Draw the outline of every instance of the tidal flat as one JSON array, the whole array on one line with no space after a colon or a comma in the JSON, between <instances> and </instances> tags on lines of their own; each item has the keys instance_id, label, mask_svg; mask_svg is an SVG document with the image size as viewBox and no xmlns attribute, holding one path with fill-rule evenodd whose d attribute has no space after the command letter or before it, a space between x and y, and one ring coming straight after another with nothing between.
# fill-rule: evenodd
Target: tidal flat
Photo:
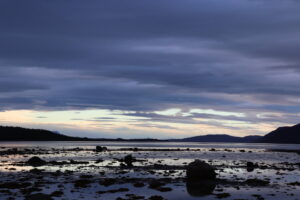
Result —
<instances>
[{"instance_id":1,"label":"tidal flat","mask_svg":"<svg viewBox=\"0 0 300 200\"><path fill-rule=\"evenodd\" d=\"M81 199L126 200L191 200L200 199L261 200L265 199L280 200L300 200L300 160L299 145L259 144L200 143L183 143L159 142L155 143L97 142L0 142L0 200L20 200L56 200L60 199L71 200ZM217 179L209 181L191 182L186 177L187 165L197 159L203 161L214 167Z\"/></svg>"}]
</instances>

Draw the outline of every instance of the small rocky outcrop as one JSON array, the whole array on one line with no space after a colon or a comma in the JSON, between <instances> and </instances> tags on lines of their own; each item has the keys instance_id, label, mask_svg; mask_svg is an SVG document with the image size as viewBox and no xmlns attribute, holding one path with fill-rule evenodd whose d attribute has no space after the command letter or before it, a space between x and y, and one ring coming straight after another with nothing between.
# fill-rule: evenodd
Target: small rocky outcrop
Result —
<instances>
[{"instance_id":1,"label":"small rocky outcrop","mask_svg":"<svg viewBox=\"0 0 300 200\"><path fill-rule=\"evenodd\" d=\"M96 152L100 152L107 151L107 147L97 146L96 147Z\"/></svg>"},{"instance_id":2,"label":"small rocky outcrop","mask_svg":"<svg viewBox=\"0 0 300 200\"><path fill-rule=\"evenodd\" d=\"M215 168L207 163L203 161L197 160L195 160L188 165L186 171L188 181L189 180L199 181L204 180L215 180L216 178Z\"/></svg>"},{"instance_id":3,"label":"small rocky outcrop","mask_svg":"<svg viewBox=\"0 0 300 200\"><path fill-rule=\"evenodd\" d=\"M31 158L26 162L27 164L35 167L40 166L47 164L47 162L40 158L36 156L35 156Z\"/></svg>"},{"instance_id":4,"label":"small rocky outcrop","mask_svg":"<svg viewBox=\"0 0 300 200\"><path fill-rule=\"evenodd\" d=\"M25 200L53 200L53 197L52 199L51 195L40 193L35 193L37 194L32 194L25 196Z\"/></svg>"},{"instance_id":5,"label":"small rocky outcrop","mask_svg":"<svg viewBox=\"0 0 300 200\"><path fill-rule=\"evenodd\" d=\"M264 180L253 178L255 179L247 179L244 183L250 186L257 187L262 186L266 186L271 182L268 180Z\"/></svg>"},{"instance_id":6,"label":"small rocky outcrop","mask_svg":"<svg viewBox=\"0 0 300 200\"><path fill-rule=\"evenodd\" d=\"M253 163L254 162L247 162L246 167L248 172L252 172L254 169L258 167L258 165Z\"/></svg>"},{"instance_id":7,"label":"small rocky outcrop","mask_svg":"<svg viewBox=\"0 0 300 200\"><path fill-rule=\"evenodd\" d=\"M136 161L136 159L131 155L127 155L124 157L124 161L128 167L130 167L134 165L132 163Z\"/></svg>"}]
</instances>

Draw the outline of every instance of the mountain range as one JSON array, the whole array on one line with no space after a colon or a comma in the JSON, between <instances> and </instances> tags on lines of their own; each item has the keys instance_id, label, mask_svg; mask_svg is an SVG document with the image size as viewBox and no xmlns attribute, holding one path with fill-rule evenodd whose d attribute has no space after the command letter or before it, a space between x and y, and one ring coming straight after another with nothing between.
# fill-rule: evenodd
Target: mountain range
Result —
<instances>
[{"instance_id":1,"label":"mountain range","mask_svg":"<svg viewBox=\"0 0 300 200\"><path fill-rule=\"evenodd\" d=\"M120 139L122 138L115 139L97 138L75 137L69 136L54 132L46 130L38 129L31 129L16 127L0 126L0 141L134 141L155 142L159 141L182 142L221 142L244 143L281 143L300 144L300 124L289 127L281 127L269 133L264 136L257 136L257 135L242 137L238 137L227 135L211 135L197 136L180 139L161 140L155 139Z\"/></svg>"},{"instance_id":2,"label":"mountain range","mask_svg":"<svg viewBox=\"0 0 300 200\"><path fill-rule=\"evenodd\" d=\"M238 137L227 135L210 135L198 136L180 139L174 140L171 141L184 142L224 142L245 143L279 143L296 144L300 144L300 124L299 124L289 127L280 127L264 136L257 136L257 135L242 137Z\"/></svg>"},{"instance_id":3,"label":"mountain range","mask_svg":"<svg viewBox=\"0 0 300 200\"><path fill-rule=\"evenodd\" d=\"M174 139L170 141L179 142L229 142L240 143L244 143L255 142L262 138L262 136L254 136L238 137L222 134L223 135L217 134L219 135L209 135L197 136L180 139Z\"/></svg>"},{"instance_id":4,"label":"mountain range","mask_svg":"<svg viewBox=\"0 0 300 200\"><path fill-rule=\"evenodd\" d=\"M281 127L269 133L260 139L259 138L259 142L268 143L287 143L296 144L300 144L300 124L298 124L291 127Z\"/></svg>"}]
</instances>

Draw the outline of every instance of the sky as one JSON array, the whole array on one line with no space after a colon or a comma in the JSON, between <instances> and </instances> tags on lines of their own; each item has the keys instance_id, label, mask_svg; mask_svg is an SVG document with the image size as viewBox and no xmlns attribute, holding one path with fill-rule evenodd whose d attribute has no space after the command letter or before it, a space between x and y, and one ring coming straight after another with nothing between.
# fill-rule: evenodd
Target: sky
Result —
<instances>
[{"instance_id":1,"label":"sky","mask_svg":"<svg viewBox=\"0 0 300 200\"><path fill-rule=\"evenodd\" d=\"M111 0L107 1L95 0L84 1L44 0L1 0L0 5L0 124L52 130L69 135L89 137L122 138L181 138L191 136L211 134L228 134L236 136L263 135L278 127L300 123L300 2L295 0L180 0Z\"/></svg>"}]
</instances>

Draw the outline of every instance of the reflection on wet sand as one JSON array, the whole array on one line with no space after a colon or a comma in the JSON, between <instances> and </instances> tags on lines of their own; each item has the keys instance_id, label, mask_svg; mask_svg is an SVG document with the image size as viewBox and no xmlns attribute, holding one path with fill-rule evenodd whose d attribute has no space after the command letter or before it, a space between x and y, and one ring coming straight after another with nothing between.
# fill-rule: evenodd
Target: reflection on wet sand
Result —
<instances>
[{"instance_id":1,"label":"reflection on wet sand","mask_svg":"<svg viewBox=\"0 0 300 200\"><path fill-rule=\"evenodd\" d=\"M191 148L186 146L181 148L167 148L163 146L149 147L140 147L124 146L111 148L97 145L83 148L84 144L80 147L72 146L64 146L64 148L46 147L36 147L28 146L11 148L7 146L0 148L0 193L1 199L27 200L36 198L56 200L61 199L82 199L131 200L135 199L144 200L195 200L202 197L207 200L218 199L244 199L255 200L259 199L286 200L296 200L300 193L300 174L299 155L293 151L268 151L261 149L222 148Z\"/></svg>"},{"instance_id":2,"label":"reflection on wet sand","mask_svg":"<svg viewBox=\"0 0 300 200\"><path fill-rule=\"evenodd\" d=\"M187 180L186 185L187 193L188 191L189 195L196 197L209 195L213 193L213 192L216 187L216 181L212 180L195 181Z\"/></svg>"}]
</instances>

